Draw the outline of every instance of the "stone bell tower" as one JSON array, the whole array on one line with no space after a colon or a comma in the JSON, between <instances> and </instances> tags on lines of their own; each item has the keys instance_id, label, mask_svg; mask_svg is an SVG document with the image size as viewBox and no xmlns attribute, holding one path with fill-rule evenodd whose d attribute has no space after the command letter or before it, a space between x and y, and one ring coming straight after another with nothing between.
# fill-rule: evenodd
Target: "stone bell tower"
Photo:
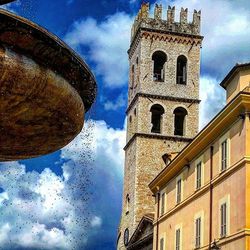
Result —
<instances>
[{"instance_id":1,"label":"stone bell tower","mask_svg":"<svg viewBox=\"0 0 250 250\"><path fill-rule=\"evenodd\" d=\"M154 213L154 198L150 192L148 185L164 166L163 158L166 163L185 147L198 132L199 114L199 102L200 51L202 40L200 33L200 12L194 11L192 23L188 23L188 10L181 8L179 21L175 23L175 7L168 7L167 14L167 20L162 20L162 5L156 5L153 18L149 16L149 4L143 4L134 22L131 34L131 44L128 52L130 69L127 117L127 140L125 148L125 167L123 197L123 205L119 230L117 249L126 249L127 244L143 215Z\"/></svg>"}]
</instances>

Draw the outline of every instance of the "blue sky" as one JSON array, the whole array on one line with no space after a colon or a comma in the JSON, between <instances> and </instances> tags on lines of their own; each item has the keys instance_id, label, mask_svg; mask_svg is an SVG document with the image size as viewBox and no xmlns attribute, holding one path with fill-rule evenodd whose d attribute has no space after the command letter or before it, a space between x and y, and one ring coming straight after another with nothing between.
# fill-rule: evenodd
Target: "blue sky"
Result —
<instances>
[{"instance_id":1,"label":"blue sky","mask_svg":"<svg viewBox=\"0 0 250 250\"><path fill-rule=\"evenodd\" d=\"M119 223L121 204L124 155L122 148L125 144L125 112L127 101L128 62L127 55L127 50L129 46L130 29L133 18L137 11L141 1L133 0L101 0L24 0L8 5L7 8L41 25L64 40L80 54L90 66L96 76L98 84L98 96L95 104L88 114L84 129L81 133L71 144L59 151L49 155L35 159L16 162L0 163L0 249L33 249L57 249L110 250L115 249L117 227ZM176 0L174 1L156 1L163 3L164 7L169 4L176 5L179 10L181 6L188 7L191 12L194 8L202 10L202 33L204 37L201 59L200 97L202 101L200 111L200 125L201 129L225 104L225 94L219 83L232 66L237 62L243 62L250 61L250 7L247 0L234 1L230 0Z\"/></svg>"}]
</instances>

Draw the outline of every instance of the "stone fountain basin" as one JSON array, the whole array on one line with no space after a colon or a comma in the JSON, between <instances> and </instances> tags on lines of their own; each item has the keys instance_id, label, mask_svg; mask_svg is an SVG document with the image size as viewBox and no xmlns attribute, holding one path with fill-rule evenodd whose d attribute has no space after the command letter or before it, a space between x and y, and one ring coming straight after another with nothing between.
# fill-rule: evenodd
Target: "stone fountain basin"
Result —
<instances>
[{"instance_id":1,"label":"stone fountain basin","mask_svg":"<svg viewBox=\"0 0 250 250\"><path fill-rule=\"evenodd\" d=\"M17 0L0 0L0 5L6 4L12 2Z\"/></svg>"},{"instance_id":2,"label":"stone fountain basin","mask_svg":"<svg viewBox=\"0 0 250 250\"><path fill-rule=\"evenodd\" d=\"M37 25L27 20L1 9L0 12L0 54L0 161L15 160L30 158L39 156L53 152L63 147L73 140L83 127L84 115L88 110L94 101L96 94L96 83L94 77L85 62L79 57L74 52L55 36L51 34Z\"/></svg>"}]
</instances>

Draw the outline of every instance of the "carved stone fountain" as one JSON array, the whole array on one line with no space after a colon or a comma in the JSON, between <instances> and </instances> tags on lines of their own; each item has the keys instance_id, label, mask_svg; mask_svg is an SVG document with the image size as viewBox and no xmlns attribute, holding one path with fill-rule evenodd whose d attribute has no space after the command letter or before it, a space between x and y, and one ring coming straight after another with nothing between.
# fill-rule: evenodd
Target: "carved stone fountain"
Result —
<instances>
[{"instance_id":1,"label":"carved stone fountain","mask_svg":"<svg viewBox=\"0 0 250 250\"><path fill-rule=\"evenodd\" d=\"M95 100L97 87L95 79L89 68L86 64L79 56L57 37L41 27L30 21L0 8L0 161L16 160L30 158L39 156L53 152L63 147L73 140L83 127L84 115L89 109ZM0 4L14 1L12 0L0 0Z\"/></svg>"}]
</instances>

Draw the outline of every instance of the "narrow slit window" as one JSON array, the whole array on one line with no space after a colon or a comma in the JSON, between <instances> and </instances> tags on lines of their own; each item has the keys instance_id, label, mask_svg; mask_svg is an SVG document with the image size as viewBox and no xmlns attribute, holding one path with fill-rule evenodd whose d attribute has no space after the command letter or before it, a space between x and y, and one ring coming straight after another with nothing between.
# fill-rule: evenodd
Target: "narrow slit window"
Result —
<instances>
[{"instance_id":1,"label":"narrow slit window","mask_svg":"<svg viewBox=\"0 0 250 250\"><path fill-rule=\"evenodd\" d=\"M181 84L183 85L187 84L187 58L184 56L182 55L178 57L177 62L177 74L176 78L177 84Z\"/></svg>"},{"instance_id":2,"label":"narrow slit window","mask_svg":"<svg viewBox=\"0 0 250 250\"><path fill-rule=\"evenodd\" d=\"M126 199L126 214L130 213L129 212L130 204L130 199L129 194L127 194Z\"/></svg>"},{"instance_id":3,"label":"narrow slit window","mask_svg":"<svg viewBox=\"0 0 250 250\"><path fill-rule=\"evenodd\" d=\"M132 65L131 74L131 87L132 91L134 87L135 73L135 69L134 65Z\"/></svg>"},{"instance_id":4,"label":"narrow slit window","mask_svg":"<svg viewBox=\"0 0 250 250\"><path fill-rule=\"evenodd\" d=\"M166 60L167 62L167 57L165 53L161 51L155 51L152 57L153 63L153 80L156 81L164 81L165 69L164 71Z\"/></svg>"}]
</instances>

